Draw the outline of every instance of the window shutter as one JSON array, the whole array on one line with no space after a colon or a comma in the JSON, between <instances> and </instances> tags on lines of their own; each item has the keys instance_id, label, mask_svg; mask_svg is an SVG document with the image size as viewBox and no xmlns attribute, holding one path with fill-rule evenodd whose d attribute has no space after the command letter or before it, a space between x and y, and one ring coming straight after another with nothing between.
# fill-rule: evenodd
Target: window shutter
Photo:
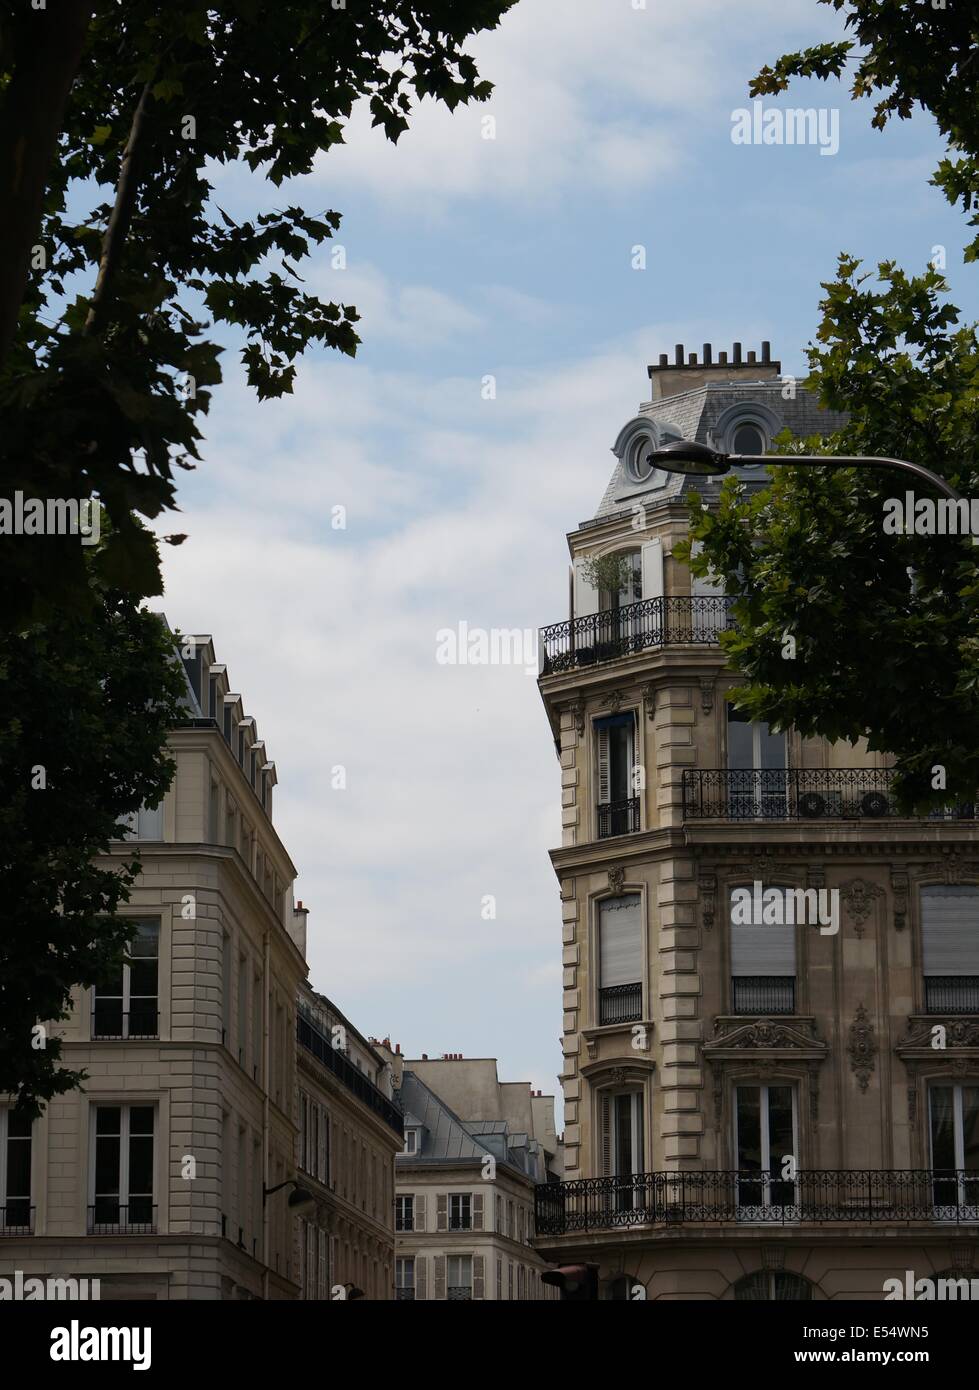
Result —
<instances>
[{"instance_id":1,"label":"window shutter","mask_svg":"<svg viewBox=\"0 0 979 1390\"><path fill-rule=\"evenodd\" d=\"M796 973L795 948L796 930L794 925L745 926L731 923L732 976L794 977Z\"/></svg>"},{"instance_id":2,"label":"window shutter","mask_svg":"<svg viewBox=\"0 0 979 1390\"><path fill-rule=\"evenodd\" d=\"M609 1176L612 1172L611 1137L611 1099L609 1095L603 1093L600 1098L601 1153L602 1175Z\"/></svg>"},{"instance_id":3,"label":"window shutter","mask_svg":"<svg viewBox=\"0 0 979 1390\"><path fill-rule=\"evenodd\" d=\"M427 1297L426 1281L427 1267L427 1258L423 1255L416 1255L414 1259L414 1269L415 1299L424 1301Z\"/></svg>"},{"instance_id":4,"label":"window shutter","mask_svg":"<svg viewBox=\"0 0 979 1390\"><path fill-rule=\"evenodd\" d=\"M610 800L610 763L609 736L608 727L596 729L597 741L598 771L598 804L607 804Z\"/></svg>"},{"instance_id":5,"label":"window shutter","mask_svg":"<svg viewBox=\"0 0 979 1390\"><path fill-rule=\"evenodd\" d=\"M723 581L718 577L701 577L691 574L691 591L694 596L719 597L724 595ZM695 540L691 544L691 558L698 556L704 551L702 542Z\"/></svg>"},{"instance_id":6,"label":"window shutter","mask_svg":"<svg viewBox=\"0 0 979 1390\"><path fill-rule=\"evenodd\" d=\"M575 618L599 612L599 592L593 588L584 575L582 568L587 557L583 557L574 560L574 590Z\"/></svg>"},{"instance_id":7,"label":"window shutter","mask_svg":"<svg viewBox=\"0 0 979 1390\"><path fill-rule=\"evenodd\" d=\"M482 1193L477 1193L473 1195L472 1204L472 1228L475 1230L484 1230L484 1198Z\"/></svg>"},{"instance_id":8,"label":"window shutter","mask_svg":"<svg viewBox=\"0 0 979 1390\"><path fill-rule=\"evenodd\" d=\"M657 539L643 544L641 548L641 568L643 601L662 597L664 593L663 551L661 542Z\"/></svg>"},{"instance_id":9,"label":"window shutter","mask_svg":"<svg viewBox=\"0 0 979 1390\"><path fill-rule=\"evenodd\" d=\"M415 1230L422 1231L426 1231L426 1199L424 1194L415 1195L413 1207L413 1225Z\"/></svg>"},{"instance_id":10,"label":"window shutter","mask_svg":"<svg viewBox=\"0 0 979 1390\"><path fill-rule=\"evenodd\" d=\"M923 886L921 893L923 950L923 970L925 975L960 976L979 976L979 889L972 886Z\"/></svg>"},{"instance_id":11,"label":"window shutter","mask_svg":"<svg viewBox=\"0 0 979 1390\"><path fill-rule=\"evenodd\" d=\"M437 1231L443 1231L447 1230L447 1197L444 1193L437 1196Z\"/></svg>"},{"instance_id":12,"label":"window shutter","mask_svg":"<svg viewBox=\"0 0 979 1390\"><path fill-rule=\"evenodd\" d=\"M445 1300L446 1296L446 1280L445 1255L436 1255L434 1258L434 1298L437 1300Z\"/></svg>"},{"instance_id":13,"label":"window shutter","mask_svg":"<svg viewBox=\"0 0 979 1390\"><path fill-rule=\"evenodd\" d=\"M599 906L600 988L639 983L642 978L640 894L627 894L601 902Z\"/></svg>"},{"instance_id":14,"label":"window shutter","mask_svg":"<svg viewBox=\"0 0 979 1390\"><path fill-rule=\"evenodd\" d=\"M480 1254L475 1254L473 1258L472 1266L473 1270L473 1299L484 1299L484 1256Z\"/></svg>"}]
</instances>

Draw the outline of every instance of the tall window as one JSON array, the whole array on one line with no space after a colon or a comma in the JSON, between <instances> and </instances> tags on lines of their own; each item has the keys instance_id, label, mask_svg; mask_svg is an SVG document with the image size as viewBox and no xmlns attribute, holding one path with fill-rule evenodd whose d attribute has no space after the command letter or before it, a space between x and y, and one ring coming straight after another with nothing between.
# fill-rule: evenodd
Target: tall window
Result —
<instances>
[{"instance_id":1,"label":"tall window","mask_svg":"<svg viewBox=\"0 0 979 1390\"><path fill-rule=\"evenodd\" d=\"M936 885L923 887L921 891L923 966L926 1011L934 1013L979 1013L979 887L967 886Z\"/></svg>"},{"instance_id":2,"label":"tall window","mask_svg":"<svg viewBox=\"0 0 979 1390\"><path fill-rule=\"evenodd\" d=\"M632 712L594 720L597 757L598 808L598 838L606 838L639 830L639 800L634 775L636 746L635 719Z\"/></svg>"},{"instance_id":3,"label":"tall window","mask_svg":"<svg viewBox=\"0 0 979 1390\"><path fill-rule=\"evenodd\" d=\"M798 1162L796 1095L791 1085L736 1086L736 1154L739 1177L737 1200L742 1219L763 1218L764 1208L791 1206L795 1200L795 1184L793 1178Z\"/></svg>"},{"instance_id":4,"label":"tall window","mask_svg":"<svg viewBox=\"0 0 979 1390\"><path fill-rule=\"evenodd\" d=\"M248 1007L248 980L249 976L247 955L241 953L239 957L238 980L238 1025L237 1052L239 1064L244 1067L246 1063L246 1050Z\"/></svg>"},{"instance_id":5,"label":"tall window","mask_svg":"<svg viewBox=\"0 0 979 1390\"><path fill-rule=\"evenodd\" d=\"M746 714L728 705L728 722L729 813L732 818L780 819L785 817L787 808L786 757L785 734L771 731L766 723L749 720Z\"/></svg>"},{"instance_id":6,"label":"tall window","mask_svg":"<svg viewBox=\"0 0 979 1390\"><path fill-rule=\"evenodd\" d=\"M396 1301L415 1301L415 1262L413 1257L398 1257L395 1262Z\"/></svg>"},{"instance_id":7,"label":"tall window","mask_svg":"<svg viewBox=\"0 0 979 1390\"><path fill-rule=\"evenodd\" d=\"M94 1108L94 1149L92 1205L90 1209L91 1233L98 1234L104 1231L152 1232L155 1224L154 1197L154 1106L99 1105Z\"/></svg>"},{"instance_id":8,"label":"tall window","mask_svg":"<svg viewBox=\"0 0 979 1390\"><path fill-rule=\"evenodd\" d=\"M939 1084L929 1087L929 1102L932 1167L934 1171L934 1200L937 1207L947 1208L950 1218L963 1215L962 1207L968 1219L979 1220L979 1084Z\"/></svg>"},{"instance_id":9,"label":"tall window","mask_svg":"<svg viewBox=\"0 0 979 1390\"><path fill-rule=\"evenodd\" d=\"M732 1009L735 1014L791 1014L795 1011L796 973L796 929L794 924L765 924L754 920L754 907L750 925L743 921L744 911L734 911L732 903L731 926ZM732 894L743 890L734 889Z\"/></svg>"},{"instance_id":10,"label":"tall window","mask_svg":"<svg viewBox=\"0 0 979 1390\"><path fill-rule=\"evenodd\" d=\"M636 1181L644 1171L644 1139L643 1098L640 1090L614 1094L603 1094L600 1098L601 1144L602 1148L601 1159L603 1174L617 1178L613 1200L618 1211L637 1209L644 1205L644 1184Z\"/></svg>"},{"instance_id":11,"label":"tall window","mask_svg":"<svg viewBox=\"0 0 979 1390\"><path fill-rule=\"evenodd\" d=\"M448 1226L450 1230L467 1230L472 1228L472 1202L471 1195L467 1193L463 1194L454 1193L449 1195L448 1210Z\"/></svg>"},{"instance_id":12,"label":"tall window","mask_svg":"<svg viewBox=\"0 0 979 1390\"><path fill-rule=\"evenodd\" d=\"M399 1194L396 1198L396 1231L412 1232L414 1228L414 1194Z\"/></svg>"},{"instance_id":13,"label":"tall window","mask_svg":"<svg viewBox=\"0 0 979 1390\"><path fill-rule=\"evenodd\" d=\"M642 939L641 898L639 894L626 894L601 901L599 905L599 1023L603 1025L631 1022L642 1018Z\"/></svg>"},{"instance_id":14,"label":"tall window","mask_svg":"<svg viewBox=\"0 0 979 1390\"><path fill-rule=\"evenodd\" d=\"M160 919L140 919L137 934L129 946L127 954L104 986L95 991L93 1001L93 1038L154 1038L158 1036L159 945Z\"/></svg>"},{"instance_id":15,"label":"tall window","mask_svg":"<svg viewBox=\"0 0 979 1390\"><path fill-rule=\"evenodd\" d=\"M144 806L135 811L121 816L119 823L123 828L121 839L130 840L163 841L163 806L162 802L155 808Z\"/></svg>"},{"instance_id":16,"label":"tall window","mask_svg":"<svg viewBox=\"0 0 979 1390\"><path fill-rule=\"evenodd\" d=\"M0 1107L0 1231L25 1233L31 1230L31 1183L32 1121L30 1117L9 1107Z\"/></svg>"},{"instance_id":17,"label":"tall window","mask_svg":"<svg viewBox=\"0 0 979 1390\"><path fill-rule=\"evenodd\" d=\"M472 1299L472 1256L447 1256L447 1298L451 1301L464 1301Z\"/></svg>"}]
</instances>

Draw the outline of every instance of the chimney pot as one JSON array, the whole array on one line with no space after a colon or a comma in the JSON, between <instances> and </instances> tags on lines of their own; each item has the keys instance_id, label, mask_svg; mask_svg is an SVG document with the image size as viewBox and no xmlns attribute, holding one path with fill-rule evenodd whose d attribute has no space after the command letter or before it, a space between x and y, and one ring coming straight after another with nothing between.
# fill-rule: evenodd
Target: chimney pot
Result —
<instances>
[{"instance_id":1,"label":"chimney pot","mask_svg":"<svg viewBox=\"0 0 979 1390\"><path fill-rule=\"evenodd\" d=\"M425 1061L429 1060L428 1058L428 1054L424 1053L422 1053L422 1060L426 1060Z\"/></svg>"},{"instance_id":2,"label":"chimney pot","mask_svg":"<svg viewBox=\"0 0 979 1390\"><path fill-rule=\"evenodd\" d=\"M705 366L712 366L712 345L709 343L703 343L703 362Z\"/></svg>"},{"instance_id":3,"label":"chimney pot","mask_svg":"<svg viewBox=\"0 0 979 1390\"><path fill-rule=\"evenodd\" d=\"M720 351L718 360L720 366L726 366L728 361L728 356L727 351Z\"/></svg>"},{"instance_id":4,"label":"chimney pot","mask_svg":"<svg viewBox=\"0 0 979 1390\"><path fill-rule=\"evenodd\" d=\"M662 352L659 356L659 364L660 368L666 368L668 365L668 354Z\"/></svg>"},{"instance_id":5,"label":"chimney pot","mask_svg":"<svg viewBox=\"0 0 979 1390\"><path fill-rule=\"evenodd\" d=\"M747 353L747 360L748 364L756 364L756 352L752 350Z\"/></svg>"},{"instance_id":6,"label":"chimney pot","mask_svg":"<svg viewBox=\"0 0 979 1390\"><path fill-rule=\"evenodd\" d=\"M682 344L675 344L675 366L684 366L684 348Z\"/></svg>"},{"instance_id":7,"label":"chimney pot","mask_svg":"<svg viewBox=\"0 0 979 1390\"><path fill-rule=\"evenodd\" d=\"M742 363L742 344L736 341L733 345L733 365L739 365Z\"/></svg>"},{"instance_id":8,"label":"chimney pot","mask_svg":"<svg viewBox=\"0 0 979 1390\"><path fill-rule=\"evenodd\" d=\"M761 359L763 364L768 364L771 360L771 346L770 341L763 340L761 345L762 357Z\"/></svg>"},{"instance_id":9,"label":"chimney pot","mask_svg":"<svg viewBox=\"0 0 979 1390\"><path fill-rule=\"evenodd\" d=\"M698 360L696 352L690 352L688 359L688 365L695 366Z\"/></svg>"}]
</instances>

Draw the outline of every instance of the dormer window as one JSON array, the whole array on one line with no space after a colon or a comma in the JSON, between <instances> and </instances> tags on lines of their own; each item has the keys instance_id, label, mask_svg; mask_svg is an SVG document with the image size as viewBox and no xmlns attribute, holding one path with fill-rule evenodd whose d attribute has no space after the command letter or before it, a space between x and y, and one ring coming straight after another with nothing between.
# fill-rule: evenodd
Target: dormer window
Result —
<instances>
[{"instance_id":1,"label":"dormer window","mask_svg":"<svg viewBox=\"0 0 979 1390\"><path fill-rule=\"evenodd\" d=\"M404 1147L403 1152L407 1155L414 1155L417 1151L417 1130L414 1128L405 1129L404 1138Z\"/></svg>"},{"instance_id":2,"label":"dormer window","mask_svg":"<svg viewBox=\"0 0 979 1390\"><path fill-rule=\"evenodd\" d=\"M627 458L627 466L629 475L634 481L641 482L647 481L653 472L650 457L655 447L653 439L645 434L639 434L629 447Z\"/></svg>"},{"instance_id":3,"label":"dormer window","mask_svg":"<svg viewBox=\"0 0 979 1390\"><path fill-rule=\"evenodd\" d=\"M761 428L753 422L748 422L738 426L734 434L733 445L733 452L742 455L760 456L764 454L767 446Z\"/></svg>"}]
</instances>

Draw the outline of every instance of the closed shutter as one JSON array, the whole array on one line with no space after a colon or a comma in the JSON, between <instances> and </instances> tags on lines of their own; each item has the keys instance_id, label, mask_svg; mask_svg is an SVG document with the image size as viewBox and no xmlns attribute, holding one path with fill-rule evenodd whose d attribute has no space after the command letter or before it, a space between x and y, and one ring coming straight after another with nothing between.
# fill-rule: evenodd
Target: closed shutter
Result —
<instances>
[{"instance_id":1,"label":"closed shutter","mask_svg":"<svg viewBox=\"0 0 979 1390\"><path fill-rule=\"evenodd\" d=\"M472 1203L472 1228L475 1230L484 1230L484 1198L481 1193L473 1194Z\"/></svg>"},{"instance_id":2,"label":"closed shutter","mask_svg":"<svg viewBox=\"0 0 979 1390\"><path fill-rule=\"evenodd\" d=\"M691 574L691 591L694 596L716 597L723 596L724 592L723 581L718 577L710 576L702 577ZM691 543L691 558L701 555L703 549L703 543L696 540Z\"/></svg>"},{"instance_id":3,"label":"closed shutter","mask_svg":"<svg viewBox=\"0 0 979 1390\"><path fill-rule=\"evenodd\" d=\"M610 801L610 761L609 734L607 726L596 728L598 768L598 801L602 806Z\"/></svg>"},{"instance_id":4,"label":"closed shutter","mask_svg":"<svg viewBox=\"0 0 979 1390\"><path fill-rule=\"evenodd\" d=\"M473 1275L473 1299L484 1299L484 1256L480 1254L473 1255L472 1265Z\"/></svg>"},{"instance_id":5,"label":"closed shutter","mask_svg":"<svg viewBox=\"0 0 979 1390\"><path fill-rule=\"evenodd\" d=\"M612 1174L612 1142L611 1119L611 1097L603 1093L600 1098L601 1157L602 1171L603 1176L608 1176Z\"/></svg>"},{"instance_id":6,"label":"closed shutter","mask_svg":"<svg viewBox=\"0 0 979 1390\"><path fill-rule=\"evenodd\" d=\"M437 1196L437 1231L443 1231L447 1230L447 1197L444 1193Z\"/></svg>"},{"instance_id":7,"label":"closed shutter","mask_svg":"<svg viewBox=\"0 0 979 1390\"><path fill-rule=\"evenodd\" d=\"M641 556L642 592L644 601L662 597L664 592L663 547L658 539L644 543L641 548Z\"/></svg>"},{"instance_id":8,"label":"closed shutter","mask_svg":"<svg viewBox=\"0 0 979 1390\"><path fill-rule=\"evenodd\" d=\"M745 926L732 922L731 927L732 976L794 977L796 973L795 950L795 925L773 925Z\"/></svg>"},{"instance_id":9,"label":"closed shutter","mask_svg":"<svg viewBox=\"0 0 979 1390\"><path fill-rule=\"evenodd\" d=\"M609 988L617 985L634 984L642 980L640 894L628 894L601 902L599 910L600 970L600 988Z\"/></svg>"},{"instance_id":10,"label":"closed shutter","mask_svg":"<svg viewBox=\"0 0 979 1390\"><path fill-rule=\"evenodd\" d=\"M926 886L921 891L924 975L955 976L979 976L979 888L967 886Z\"/></svg>"},{"instance_id":11,"label":"closed shutter","mask_svg":"<svg viewBox=\"0 0 979 1390\"><path fill-rule=\"evenodd\" d=\"M599 593L588 581L583 572L583 566L586 562L587 556L574 560L574 592L575 618L599 612Z\"/></svg>"},{"instance_id":12,"label":"closed shutter","mask_svg":"<svg viewBox=\"0 0 979 1390\"><path fill-rule=\"evenodd\" d=\"M427 1258L422 1255L416 1255L414 1261L415 1299L423 1301L427 1300Z\"/></svg>"},{"instance_id":13,"label":"closed shutter","mask_svg":"<svg viewBox=\"0 0 979 1390\"><path fill-rule=\"evenodd\" d=\"M446 1263L444 1255L436 1255L434 1258L434 1298L437 1300L445 1300L446 1296Z\"/></svg>"},{"instance_id":14,"label":"closed shutter","mask_svg":"<svg viewBox=\"0 0 979 1390\"><path fill-rule=\"evenodd\" d=\"M413 1214L413 1229L424 1232L427 1228L426 1223L426 1199L424 1195L418 1195L414 1197Z\"/></svg>"}]
</instances>

